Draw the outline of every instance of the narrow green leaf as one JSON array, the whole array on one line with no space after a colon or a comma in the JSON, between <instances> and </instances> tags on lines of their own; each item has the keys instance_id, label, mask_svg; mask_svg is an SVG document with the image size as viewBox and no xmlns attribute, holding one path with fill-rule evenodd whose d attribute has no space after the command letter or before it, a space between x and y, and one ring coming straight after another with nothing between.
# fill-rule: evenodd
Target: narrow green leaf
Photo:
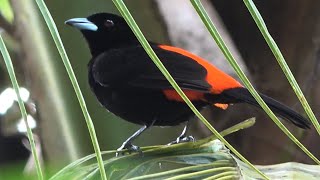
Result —
<instances>
[{"instance_id":1,"label":"narrow green leaf","mask_svg":"<svg viewBox=\"0 0 320 180\"><path fill-rule=\"evenodd\" d=\"M86 106L86 104L79 86L71 65L68 57L65 50L61 39L54 21L50 13L43 0L35 0L45 20L55 43L66 69L74 89L77 96L78 100L86 121L91 139L97 159L101 175L101 177L103 180L107 179L106 176L100 149L93 122L92 121Z\"/></svg>"},{"instance_id":2,"label":"narrow green leaf","mask_svg":"<svg viewBox=\"0 0 320 180\"><path fill-rule=\"evenodd\" d=\"M232 172L233 171L229 172L224 172L210 177L203 180L219 180L228 179L226 180L235 179L239 179L239 176L237 172Z\"/></svg>"},{"instance_id":3,"label":"narrow green leaf","mask_svg":"<svg viewBox=\"0 0 320 180\"><path fill-rule=\"evenodd\" d=\"M35 162L38 178L38 179L42 180L43 178L40 162L36 149L36 147L31 128L30 127L27 120L27 113L25 108L24 103L21 98L19 90L20 89L17 81L11 59L4 42L2 37L0 33L0 49L6 65L12 84L17 96L18 102L22 116L24 120L24 122L27 128L27 134L30 144L33 157Z\"/></svg>"},{"instance_id":4,"label":"narrow green leaf","mask_svg":"<svg viewBox=\"0 0 320 180\"><path fill-rule=\"evenodd\" d=\"M191 176L191 177L195 177L200 176L199 178L202 178L200 177L206 175L210 174L209 175L213 173L221 172L225 171L232 172L236 174L238 173L237 170L237 168L233 167L219 167L217 168L213 168L201 171L189 173L180 175L170 178L166 179L169 180L181 180L186 179Z\"/></svg>"},{"instance_id":5,"label":"narrow green leaf","mask_svg":"<svg viewBox=\"0 0 320 180\"><path fill-rule=\"evenodd\" d=\"M133 177L135 178L130 178L130 180L138 180L149 179L153 179L157 178L157 179L161 178L162 179L169 177L176 174L182 174L185 172L195 171L199 171L204 169L221 167L229 165L230 166L232 166L233 165L227 162L229 161L222 160L224 161L219 161L207 164L198 165L196 166L192 166L180 168L175 169L157 173L141 176Z\"/></svg>"}]
</instances>

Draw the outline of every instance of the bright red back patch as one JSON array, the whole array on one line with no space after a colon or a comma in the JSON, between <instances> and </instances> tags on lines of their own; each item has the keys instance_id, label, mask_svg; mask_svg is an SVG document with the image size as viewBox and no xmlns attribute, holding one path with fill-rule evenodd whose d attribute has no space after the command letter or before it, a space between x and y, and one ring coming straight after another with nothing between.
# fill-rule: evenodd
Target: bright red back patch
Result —
<instances>
[{"instance_id":1,"label":"bright red back patch","mask_svg":"<svg viewBox=\"0 0 320 180\"><path fill-rule=\"evenodd\" d=\"M188 99L192 101L196 101L198 100L200 101L204 99L204 93L196 91L188 90L183 90L183 91L188 98ZM185 102L184 101L176 91L175 89L166 89L168 90L163 90L164 93L167 98L167 99L181 102Z\"/></svg>"},{"instance_id":2,"label":"bright red back patch","mask_svg":"<svg viewBox=\"0 0 320 180\"><path fill-rule=\"evenodd\" d=\"M207 71L206 81L212 86L211 90L211 93L215 94L219 94L223 91L227 89L235 88L239 87L243 87L240 83L233 78L205 60L183 49L175 47L164 45L159 45L159 47L165 50L166 50L178 53L187 57L188 57L197 62L204 67ZM196 95L190 95L190 97L194 97ZM179 96L177 93L175 94ZM200 92L197 96L199 96Z\"/></svg>"}]
</instances>

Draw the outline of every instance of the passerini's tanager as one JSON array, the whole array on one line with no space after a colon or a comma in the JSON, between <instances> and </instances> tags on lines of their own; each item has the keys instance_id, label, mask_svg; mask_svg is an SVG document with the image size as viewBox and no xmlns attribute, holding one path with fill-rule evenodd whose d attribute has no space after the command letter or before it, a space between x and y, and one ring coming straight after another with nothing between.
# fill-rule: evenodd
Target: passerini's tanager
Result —
<instances>
[{"instance_id":1,"label":"passerini's tanager","mask_svg":"<svg viewBox=\"0 0 320 180\"><path fill-rule=\"evenodd\" d=\"M132 144L132 141L145 130L152 126L174 126L184 122L188 122L193 113L182 99L176 92L160 71L148 56L123 18L117 15L106 13L98 13L85 18L76 18L66 21L66 24L70 25L80 30L89 45L92 57L88 65L88 76L91 89L100 103L111 112L125 120L143 126L139 130L126 140L118 150L127 149L131 151L139 151L139 147ZM193 54L181 48L150 42L153 49L178 84L187 96L199 110L207 106L216 107L226 109L229 104L242 103L250 104L260 108L258 104L246 88L233 78L217 68L204 59ZM309 128L310 122L306 119L285 105L265 95L260 94L269 107L279 116L288 121L301 128ZM193 139L191 136L186 136L186 126L183 132L174 143L189 141Z\"/></svg>"}]
</instances>

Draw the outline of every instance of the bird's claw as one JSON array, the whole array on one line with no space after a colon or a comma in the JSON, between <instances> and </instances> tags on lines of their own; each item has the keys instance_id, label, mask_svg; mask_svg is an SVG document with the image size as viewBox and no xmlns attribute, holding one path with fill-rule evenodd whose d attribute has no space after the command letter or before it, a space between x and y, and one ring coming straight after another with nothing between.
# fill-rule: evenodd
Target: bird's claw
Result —
<instances>
[{"instance_id":1,"label":"bird's claw","mask_svg":"<svg viewBox=\"0 0 320 180\"><path fill-rule=\"evenodd\" d=\"M190 142L192 141L193 143L195 140L196 139L192 136L179 136L176 140L169 143L168 145L179 144L179 143Z\"/></svg>"},{"instance_id":2,"label":"bird's claw","mask_svg":"<svg viewBox=\"0 0 320 180\"><path fill-rule=\"evenodd\" d=\"M122 146L121 146L117 149L116 156L117 157L121 155L123 155L127 152L130 153L134 152L138 152L140 155L144 155L143 154L139 146L134 145L130 143L123 143ZM128 151L123 151L126 150Z\"/></svg>"}]
</instances>

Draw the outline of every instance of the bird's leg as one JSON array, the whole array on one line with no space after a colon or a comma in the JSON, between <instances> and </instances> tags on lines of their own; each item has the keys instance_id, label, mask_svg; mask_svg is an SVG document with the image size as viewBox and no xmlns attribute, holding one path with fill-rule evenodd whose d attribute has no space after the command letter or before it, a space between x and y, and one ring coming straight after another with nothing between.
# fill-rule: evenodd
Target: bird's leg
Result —
<instances>
[{"instance_id":1,"label":"bird's leg","mask_svg":"<svg viewBox=\"0 0 320 180\"><path fill-rule=\"evenodd\" d=\"M140 147L132 144L132 141L140 135L147 129L153 125L155 123L156 119L154 119L151 124L145 125L138 130L125 141L123 143L117 150L116 155L118 158L119 154L123 155L125 153L121 151L125 149L126 149L130 152L139 152L140 155L142 155L142 150L141 152Z\"/></svg>"},{"instance_id":2,"label":"bird's leg","mask_svg":"<svg viewBox=\"0 0 320 180\"><path fill-rule=\"evenodd\" d=\"M176 140L169 143L168 145L176 144L186 142L195 141L194 137L192 136L186 136L186 134L188 130L190 125L190 121L187 121L187 122L182 132L177 138Z\"/></svg>"},{"instance_id":3,"label":"bird's leg","mask_svg":"<svg viewBox=\"0 0 320 180\"><path fill-rule=\"evenodd\" d=\"M117 150L116 156L119 156L119 154L124 154L123 152L119 152L121 151L125 149L126 149L130 152L140 152L138 153L142 154L142 150L141 152L140 147L132 144L132 141L136 138L143 132L148 128L151 126L144 125L143 127L142 127L138 130L125 141L123 143Z\"/></svg>"}]
</instances>

